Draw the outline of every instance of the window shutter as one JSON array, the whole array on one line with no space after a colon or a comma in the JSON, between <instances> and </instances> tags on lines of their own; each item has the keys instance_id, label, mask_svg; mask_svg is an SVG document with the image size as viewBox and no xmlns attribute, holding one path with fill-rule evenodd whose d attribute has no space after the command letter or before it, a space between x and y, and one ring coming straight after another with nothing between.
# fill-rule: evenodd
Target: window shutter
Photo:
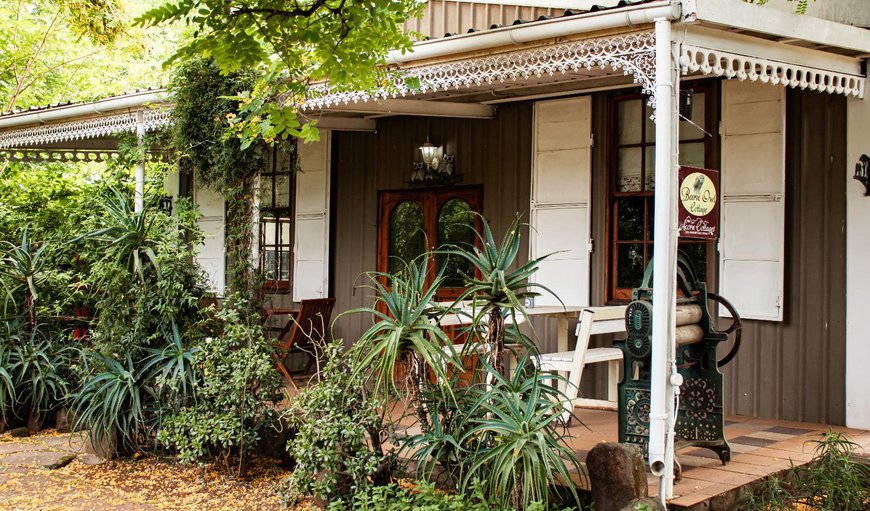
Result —
<instances>
[{"instance_id":1,"label":"window shutter","mask_svg":"<svg viewBox=\"0 0 870 511\"><path fill-rule=\"evenodd\" d=\"M784 87L755 82L724 81L722 96L722 198L720 251L720 294L732 302L741 317L748 319L779 321L783 320L785 204L785 92ZM720 314L727 315L727 311L720 307Z\"/></svg>"},{"instance_id":2,"label":"window shutter","mask_svg":"<svg viewBox=\"0 0 870 511\"><path fill-rule=\"evenodd\" d=\"M298 143L298 155L299 171L296 176L293 301L300 301L304 299L321 298L326 297L328 292L330 173L330 162L331 132L327 130L320 130L321 139L317 143Z\"/></svg>"},{"instance_id":3,"label":"window shutter","mask_svg":"<svg viewBox=\"0 0 870 511\"><path fill-rule=\"evenodd\" d=\"M591 96L537 102L534 107L533 159L530 212L530 257L534 258L557 252L543 261L533 278L535 282L547 287L567 305L589 305L589 255L591 251L590 226L591 152L592 143L591 124ZM560 302L548 293L544 292L535 302L541 305L556 305Z\"/></svg>"},{"instance_id":4,"label":"window shutter","mask_svg":"<svg viewBox=\"0 0 870 511\"><path fill-rule=\"evenodd\" d=\"M197 185L194 189L194 201L198 205L201 216L197 223L204 236L203 244L197 248L196 259L207 275L210 289L221 297L225 291L225 271L226 267L225 244L225 204L222 195L214 190Z\"/></svg>"}]
</instances>

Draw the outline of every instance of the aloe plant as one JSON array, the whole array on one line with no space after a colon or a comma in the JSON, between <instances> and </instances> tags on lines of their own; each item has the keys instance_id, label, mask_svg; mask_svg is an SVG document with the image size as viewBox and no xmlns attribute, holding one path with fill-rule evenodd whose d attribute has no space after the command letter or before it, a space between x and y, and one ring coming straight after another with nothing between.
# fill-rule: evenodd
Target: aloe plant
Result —
<instances>
[{"instance_id":1,"label":"aloe plant","mask_svg":"<svg viewBox=\"0 0 870 511\"><path fill-rule=\"evenodd\" d=\"M104 371L87 380L74 398L72 407L74 411L76 429L86 429L93 445L106 447L110 454L118 451L137 448L139 436L147 430L147 423L143 403L154 397L152 391L141 382L141 373L136 370L132 357L128 354L124 362L94 352L92 356L105 367Z\"/></svg>"},{"instance_id":2,"label":"aloe plant","mask_svg":"<svg viewBox=\"0 0 870 511\"><path fill-rule=\"evenodd\" d=\"M61 346L49 339L42 338L39 328L22 337L18 333L13 336L7 362L8 372L15 385L17 394L16 405L25 406L29 409L30 414L38 417L64 401L68 392L68 383L62 372L69 366L70 348Z\"/></svg>"},{"instance_id":3,"label":"aloe plant","mask_svg":"<svg viewBox=\"0 0 870 511\"><path fill-rule=\"evenodd\" d=\"M95 240L105 243L105 256L114 260L118 263L125 265L130 271L137 274L143 283L145 279L145 263L149 261L156 271L160 271L150 235L156 217L146 208L139 212L134 211L129 198L119 190L112 188L113 197L105 201L103 205L105 212L103 221L106 226L73 239L72 243L87 239Z\"/></svg>"},{"instance_id":4,"label":"aloe plant","mask_svg":"<svg viewBox=\"0 0 870 511\"><path fill-rule=\"evenodd\" d=\"M398 367L405 366L410 372L411 383L409 387L412 403L424 428L428 428L428 418L422 398L422 389L427 383L430 374L443 381L447 375L447 367L452 366L461 370L463 366L455 354L444 349L453 342L432 318L439 310L432 300L444 279L443 269L437 273L432 283L427 285L428 259L422 259L408 263L403 271L397 275L375 272L368 274L370 281L369 287L374 290L376 299L374 307L353 309L342 314L361 313L372 315L376 321L359 339L363 347L356 370L372 368L376 388L398 390L396 379Z\"/></svg>"},{"instance_id":5,"label":"aloe plant","mask_svg":"<svg viewBox=\"0 0 870 511\"><path fill-rule=\"evenodd\" d=\"M198 347L186 347L176 322L172 320L170 332L165 333L169 343L162 348L146 348L148 355L140 372L154 382L156 389L168 389L170 393L170 400L174 398L176 411L181 404L183 400L193 395L198 376L195 359L196 355L202 350Z\"/></svg>"},{"instance_id":6,"label":"aloe plant","mask_svg":"<svg viewBox=\"0 0 870 511\"><path fill-rule=\"evenodd\" d=\"M16 387L12 376L7 369L9 367L11 354L5 344L0 343L0 423L3 423L9 417L9 413L16 401Z\"/></svg>"},{"instance_id":7,"label":"aloe plant","mask_svg":"<svg viewBox=\"0 0 870 511\"><path fill-rule=\"evenodd\" d=\"M583 474L582 467L567 443L568 434L560 420L563 410L559 403L566 398L547 381L556 377L534 371L530 374L518 370L510 380L495 374L495 383L490 390L481 393L477 405L482 410L472 420L476 425L462 438L462 444L476 443L479 447L472 457L473 461L463 479L463 489L469 489L475 480L484 482L484 490L493 502L506 508L526 510L534 502L548 503L553 489L560 486L564 487L579 507L579 498L570 473Z\"/></svg>"},{"instance_id":8,"label":"aloe plant","mask_svg":"<svg viewBox=\"0 0 870 511\"><path fill-rule=\"evenodd\" d=\"M17 292L24 291L23 307L29 318L32 328L36 323L36 315L35 311L39 287L46 277L44 270L45 262L44 253L49 243L43 243L37 246L32 243L29 237L29 228L25 227L22 231L20 243L16 245L5 241L2 251L6 253L0 260L0 278L4 283L4 315L8 314L8 303L18 306L15 299Z\"/></svg>"},{"instance_id":9,"label":"aloe plant","mask_svg":"<svg viewBox=\"0 0 870 511\"><path fill-rule=\"evenodd\" d=\"M486 219L480 216L481 231L474 230L480 245L469 248L445 246L437 252L467 260L474 269L473 274L465 276L466 287L453 306L466 300L474 303L471 330L478 333L485 323L485 341L490 365L500 374L504 375L503 355L506 335L506 317L516 320L517 315L527 316L523 303L526 298L538 296L540 290L553 294L547 287L529 281L538 268L539 263L551 254L544 255L517 266L517 259L521 243L521 218L518 214L509 227L500 244L496 244L492 231Z\"/></svg>"}]
</instances>

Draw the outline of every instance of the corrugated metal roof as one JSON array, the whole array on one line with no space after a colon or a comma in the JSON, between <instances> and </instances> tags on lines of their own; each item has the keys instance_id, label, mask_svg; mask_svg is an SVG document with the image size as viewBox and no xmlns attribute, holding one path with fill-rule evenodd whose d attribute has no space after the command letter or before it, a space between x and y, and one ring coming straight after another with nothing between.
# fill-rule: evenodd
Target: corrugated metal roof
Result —
<instances>
[{"instance_id":1,"label":"corrugated metal roof","mask_svg":"<svg viewBox=\"0 0 870 511\"><path fill-rule=\"evenodd\" d=\"M160 91L164 89L163 87L147 87L149 88L136 89L132 91L126 91L120 94L98 98L98 99L87 101L74 101L58 102L41 106L32 106L28 108L18 109L0 114L0 117L36 112L62 107L96 102L112 98L120 98L148 92Z\"/></svg>"},{"instance_id":2,"label":"corrugated metal roof","mask_svg":"<svg viewBox=\"0 0 870 511\"><path fill-rule=\"evenodd\" d=\"M617 4L610 6L594 5L589 9L585 10L571 9L563 11L563 14L559 16L539 16L534 19L516 19L509 24L491 24L487 29L469 28L465 33L469 34L502 28L506 26L516 26L528 23L553 19L569 17L585 14L627 7L654 2L655 0L620 0ZM425 36L422 40L430 40L446 38L456 36L461 34L457 32L449 32L440 37Z\"/></svg>"}]
</instances>

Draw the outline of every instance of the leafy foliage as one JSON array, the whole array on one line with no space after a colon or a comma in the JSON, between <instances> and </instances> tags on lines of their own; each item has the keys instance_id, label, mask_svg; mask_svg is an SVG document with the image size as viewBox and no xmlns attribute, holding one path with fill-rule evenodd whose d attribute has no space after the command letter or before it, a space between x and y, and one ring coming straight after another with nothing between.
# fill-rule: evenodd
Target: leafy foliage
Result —
<instances>
[{"instance_id":1,"label":"leafy foliage","mask_svg":"<svg viewBox=\"0 0 870 511\"><path fill-rule=\"evenodd\" d=\"M415 481L411 484L404 481L383 486L368 488L355 494L349 504L340 501L329 504L328 511L343 511L347 510L364 511L420 511L427 510L450 511L491 511L495 509L483 496L478 490L469 495L448 493L437 489L435 485L421 481Z\"/></svg>"},{"instance_id":2,"label":"leafy foliage","mask_svg":"<svg viewBox=\"0 0 870 511\"><path fill-rule=\"evenodd\" d=\"M239 97L246 103L244 119L236 122L241 137L248 141L258 138L273 140L305 135L308 139L317 137L316 130L303 127L298 118L300 102L312 82L328 79L332 86L341 88L374 89L381 85L386 72L379 67L391 49L409 50L411 42L400 26L406 19L419 13L422 2L414 0L308 0L288 3L280 0L171 0L143 15L139 21L147 25L155 25L182 20L194 28L194 36L179 48L173 58L212 57L225 75L244 69L255 69L262 73L251 93Z\"/></svg>"},{"instance_id":3,"label":"leafy foliage","mask_svg":"<svg viewBox=\"0 0 870 511\"><path fill-rule=\"evenodd\" d=\"M253 180L264 164L259 147L250 147L236 137L226 135L229 121L237 117L239 110L239 103L230 99L253 86L255 75L251 69L236 70L227 74L223 73L213 59L193 59L182 64L173 76L172 83L176 103L173 112L175 123L172 133L172 144L180 156L179 165L182 172L192 173L203 184L214 188L225 196L227 207L227 224L226 247L229 264L229 287L234 292L251 292L254 288L255 276L250 262L252 231Z\"/></svg>"},{"instance_id":4,"label":"leafy foliage","mask_svg":"<svg viewBox=\"0 0 870 511\"><path fill-rule=\"evenodd\" d=\"M750 494L741 509L765 511L784 511L798 509L829 511L854 511L865 510L870 504L870 467L853 458L857 445L841 433L830 430L816 444L814 458L808 464L798 467L793 466L790 472L784 477L771 477Z\"/></svg>"},{"instance_id":5,"label":"leafy foliage","mask_svg":"<svg viewBox=\"0 0 870 511\"><path fill-rule=\"evenodd\" d=\"M272 424L276 417L273 407L281 398L282 380L274 366L272 345L265 338L259 318L248 306L247 302L241 295L232 295L220 310L211 309L208 315L214 314L205 321L218 330L213 337L206 337L193 353L193 362L199 373L194 399L189 399L186 406L164 420L157 437L158 441L179 453L182 461L190 462L209 457L220 457L229 470L232 456L238 457L237 474L243 473L248 454L255 446L264 430ZM163 364L162 374L177 368L180 354Z\"/></svg>"},{"instance_id":6,"label":"leafy foliage","mask_svg":"<svg viewBox=\"0 0 870 511\"><path fill-rule=\"evenodd\" d=\"M394 452L384 452L383 443L391 434L385 415L385 401L370 393L365 382L349 363L350 359L343 356L344 347L340 340L323 345L322 340L313 340L323 346L324 366L316 381L294 398L287 412L290 427L297 432L286 447L297 464L296 470L288 479L282 492L287 500L291 502L305 496L316 496L331 502L346 501L363 492L370 486L384 483L396 461Z\"/></svg>"},{"instance_id":7,"label":"leafy foliage","mask_svg":"<svg viewBox=\"0 0 870 511\"><path fill-rule=\"evenodd\" d=\"M26 0L6 2L0 12L0 112L59 102L89 100L142 88L163 85L167 75L161 66L181 36L181 26L168 25L145 30L130 26L130 20L148 7L154 5L155 0Z\"/></svg>"}]
</instances>

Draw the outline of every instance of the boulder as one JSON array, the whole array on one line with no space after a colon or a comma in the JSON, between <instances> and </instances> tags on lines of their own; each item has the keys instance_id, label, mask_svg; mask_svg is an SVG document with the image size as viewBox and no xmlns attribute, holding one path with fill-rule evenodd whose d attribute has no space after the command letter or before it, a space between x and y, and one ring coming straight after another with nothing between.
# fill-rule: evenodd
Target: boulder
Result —
<instances>
[{"instance_id":1,"label":"boulder","mask_svg":"<svg viewBox=\"0 0 870 511\"><path fill-rule=\"evenodd\" d=\"M638 446L615 443L600 443L589 452L586 461L592 488L592 495L596 511L620 511L637 499L645 499L648 495L648 489L643 454Z\"/></svg>"}]
</instances>

